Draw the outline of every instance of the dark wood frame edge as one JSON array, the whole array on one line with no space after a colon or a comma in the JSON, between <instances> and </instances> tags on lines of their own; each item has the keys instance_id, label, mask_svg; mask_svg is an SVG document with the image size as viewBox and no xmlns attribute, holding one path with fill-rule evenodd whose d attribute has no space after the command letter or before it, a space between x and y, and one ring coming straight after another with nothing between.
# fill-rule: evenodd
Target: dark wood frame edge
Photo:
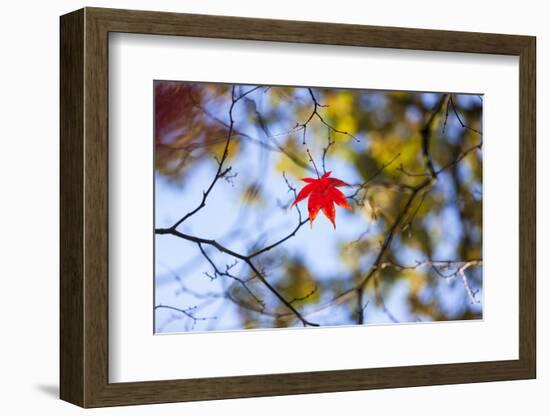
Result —
<instances>
[{"instance_id":1,"label":"dark wood frame edge","mask_svg":"<svg viewBox=\"0 0 550 416\"><path fill-rule=\"evenodd\" d=\"M536 249L536 151L535 146L536 110L536 41L534 37L524 36L304 22L93 8L86 8L62 16L60 20L60 145L60 398L83 407L91 407L311 393L524 379L536 378ZM108 383L108 60L108 32L118 32L290 42L514 55L519 57L520 67L520 297L519 360L299 373L128 383Z\"/></svg>"}]
</instances>

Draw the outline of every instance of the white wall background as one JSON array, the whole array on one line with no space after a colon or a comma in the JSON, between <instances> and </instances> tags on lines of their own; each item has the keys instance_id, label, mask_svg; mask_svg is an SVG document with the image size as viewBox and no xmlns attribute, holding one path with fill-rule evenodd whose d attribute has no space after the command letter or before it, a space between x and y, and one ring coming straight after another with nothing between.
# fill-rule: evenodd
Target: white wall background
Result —
<instances>
[{"instance_id":1,"label":"white wall background","mask_svg":"<svg viewBox=\"0 0 550 416\"><path fill-rule=\"evenodd\" d=\"M550 298L550 287L543 278L549 263L542 256L550 241L550 227L541 214L550 208L549 192L543 188L550 171L541 165L550 159L550 147L544 140L545 103L550 102L550 78L546 76L550 68L544 64L550 55L550 29L544 2L533 0L513 1L485 1L458 0L447 4L436 0L361 2L350 0L316 1L274 0L270 1L162 0L83 1L54 0L47 2L18 1L4 2L0 17L0 138L0 180L2 192L0 207L0 230L2 294L0 313L2 328L0 348L0 409L3 414L36 414L69 415L80 414L83 410L58 400L58 153L58 69L59 53L58 16L83 6L96 6L303 20L536 35L538 44L538 236L538 301L539 359L537 380L330 394L325 394L119 408L87 411L87 414L118 415L161 415L260 414L264 415L295 414L333 415L346 410L368 414L455 415L490 413L545 415L550 411L550 363L545 354L550 332L546 323L550 309L544 306L544 299Z\"/></svg>"}]
</instances>

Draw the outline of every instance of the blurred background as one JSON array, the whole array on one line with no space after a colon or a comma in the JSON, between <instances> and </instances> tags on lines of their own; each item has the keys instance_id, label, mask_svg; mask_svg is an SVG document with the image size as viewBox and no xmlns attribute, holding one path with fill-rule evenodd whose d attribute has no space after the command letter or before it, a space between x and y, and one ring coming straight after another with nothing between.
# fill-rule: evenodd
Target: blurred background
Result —
<instances>
[{"instance_id":1,"label":"blurred background","mask_svg":"<svg viewBox=\"0 0 550 416\"><path fill-rule=\"evenodd\" d=\"M155 229L174 227L181 235L157 232L155 239L155 333L289 327L303 327L305 322L322 326L400 323L482 319L482 95L272 86L237 85L155 81ZM336 207L336 229L321 212L310 227L306 200L291 208L296 192L306 185L300 178L315 178L326 170L351 186L338 188L347 196L352 210ZM246 258L239 258L208 243L198 244L187 236L216 241L221 246ZM426 155L423 139L429 138ZM250 259L246 257L273 246Z\"/></svg>"}]
</instances>

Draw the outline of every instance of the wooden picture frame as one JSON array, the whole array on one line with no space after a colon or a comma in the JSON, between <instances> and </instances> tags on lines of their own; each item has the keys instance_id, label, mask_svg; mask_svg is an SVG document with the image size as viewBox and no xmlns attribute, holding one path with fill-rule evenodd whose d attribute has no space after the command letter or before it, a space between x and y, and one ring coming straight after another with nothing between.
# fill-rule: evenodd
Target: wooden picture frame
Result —
<instances>
[{"instance_id":1,"label":"wooden picture frame","mask_svg":"<svg viewBox=\"0 0 550 416\"><path fill-rule=\"evenodd\" d=\"M61 155L60 338L60 395L62 399L83 407L92 407L343 391L536 378L535 264L536 230L535 150L536 100L535 78L536 44L534 37L522 36L335 24L93 8L85 8L63 16L60 21L61 37L60 51L61 77ZM109 384L108 373L108 67L108 36L110 32L286 42L508 55L519 56L520 182L519 359L515 360L312 372Z\"/></svg>"}]
</instances>

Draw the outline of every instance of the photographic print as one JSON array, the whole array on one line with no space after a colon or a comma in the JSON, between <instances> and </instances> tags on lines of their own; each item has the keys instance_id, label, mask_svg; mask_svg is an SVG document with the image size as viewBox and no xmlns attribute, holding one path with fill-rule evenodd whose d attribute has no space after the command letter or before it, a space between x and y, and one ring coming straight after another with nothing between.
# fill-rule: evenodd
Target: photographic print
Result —
<instances>
[{"instance_id":1,"label":"photographic print","mask_svg":"<svg viewBox=\"0 0 550 416\"><path fill-rule=\"evenodd\" d=\"M248 85L154 80L154 312L155 334L167 333L416 323L483 319L482 238L482 95L451 92L398 91L304 86Z\"/></svg>"}]
</instances>

